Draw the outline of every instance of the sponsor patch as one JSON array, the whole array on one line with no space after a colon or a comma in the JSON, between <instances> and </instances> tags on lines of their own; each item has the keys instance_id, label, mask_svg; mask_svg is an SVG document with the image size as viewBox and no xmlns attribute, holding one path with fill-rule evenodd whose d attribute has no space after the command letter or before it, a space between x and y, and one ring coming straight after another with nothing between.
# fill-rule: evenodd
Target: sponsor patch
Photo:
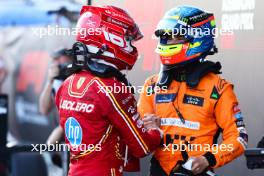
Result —
<instances>
[{"instance_id":1,"label":"sponsor patch","mask_svg":"<svg viewBox=\"0 0 264 176\"><path fill-rule=\"evenodd\" d=\"M248 137L247 132L245 128L246 127L239 127L237 128L239 132L239 136L244 139L244 141L248 142Z\"/></svg>"},{"instance_id":2,"label":"sponsor patch","mask_svg":"<svg viewBox=\"0 0 264 176\"><path fill-rule=\"evenodd\" d=\"M66 100L62 100L61 99L59 108L65 110L80 112L84 112L89 113L93 112L94 108L94 104L89 104L81 102Z\"/></svg>"},{"instance_id":3,"label":"sponsor patch","mask_svg":"<svg viewBox=\"0 0 264 176\"><path fill-rule=\"evenodd\" d=\"M140 116L139 113L136 113L136 114L132 116L132 120L135 121L138 119L139 119Z\"/></svg>"},{"instance_id":4,"label":"sponsor patch","mask_svg":"<svg viewBox=\"0 0 264 176\"><path fill-rule=\"evenodd\" d=\"M141 119L139 119L136 121L137 125L138 128L142 128L144 123L143 122Z\"/></svg>"},{"instance_id":5,"label":"sponsor patch","mask_svg":"<svg viewBox=\"0 0 264 176\"><path fill-rule=\"evenodd\" d=\"M127 111L129 113L134 114L136 111L136 107L132 106L130 106Z\"/></svg>"},{"instance_id":6,"label":"sponsor patch","mask_svg":"<svg viewBox=\"0 0 264 176\"><path fill-rule=\"evenodd\" d=\"M245 125L242 119L240 119L236 121L236 126L239 127L245 127Z\"/></svg>"},{"instance_id":7,"label":"sponsor patch","mask_svg":"<svg viewBox=\"0 0 264 176\"><path fill-rule=\"evenodd\" d=\"M243 113L239 112L234 115L236 119L241 120L243 119L242 114Z\"/></svg>"},{"instance_id":8,"label":"sponsor patch","mask_svg":"<svg viewBox=\"0 0 264 176\"><path fill-rule=\"evenodd\" d=\"M176 94L157 94L155 100L156 103L169 103L174 101L176 97Z\"/></svg>"},{"instance_id":9,"label":"sponsor patch","mask_svg":"<svg viewBox=\"0 0 264 176\"><path fill-rule=\"evenodd\" d=\"M181 123L183 122L178 118L161 118L161 126L175 126L185 128L196 130L199 130L200 128L200 123L198 122L196 122L185 120L185 123Z\"/></svg>"},{"instance_id":10,"label":"sponsor patch","mask_svg":"<svg viewBox=\"0 0 264 176\"><path fill-rule=\"evenodd\" d=\"M82 129L78 121L74 117L70 117L66 120L65 125L65 135L70 143L71 145L71 146L75 147L79 146L82 142L83 134Z\"/></svg>"},{"instance_id":11,"label":"sponsor patch","mask_svg":"<svg viewBox=\"0 0 264 176\"><path fill-rule=\"evenodd\" d=\"M245 127L239 127L237 128L240 134L241 133L245 133L246 134L247 133Z\"/></svg>"},{"instance_id":12,"label":"sponsor patch","mask_svg":"<svg viewBox=\"0 0 264 176\"><path fill-rule=\"evenodd\" d=\"M245 150L247 147L247 143L242 137L238 137L237 140L243 147Z\"/></svg>"},{"instance_id":13,"label":"sponsor patch","mask_svg":"<svg viewBox=\"0 0 264 176\"><path fill-rule=\"evenodd\" d=\"M245 133L241 133L238 135L242 138L244 138L242 139L246 142L248 142L248 135Z\"/></svg>"},{"instance_id":14,"label":"sponsor patch","mask_svg":"<svg viewBox=\"0 0 264 176\"><path fill-rule=\"evenodd\" d=\"M122 104L124 105L128 103L132 98L133 100L133 95L130 94L130 95L122 100Z\"/></svg>"},{"instance_id":15,"label":"sponsor patch","mask_svg":"<svg viewBox=\"0 0 264 176\"><path fill-rule=\"evenodd\" d=\"M85 77L80 77L78 81L77 82L77 89L80 89L81 85L82 86L86 79Z\"/></svg>"},{"instance_id":16,"label":"sponsor patch","mask_svg":"<svg viewBox=\"0 0 264 176\"><path fill-rule=\"evenodd\" d=\"M190 95L185 94L184 97L183 103L188 104L199 106L200 106L202 107L204 103L204 98Z\"/></svg>"},{"instance_id":17,"label":"sponsor patch","mask_svg":"<svg viewBox=\"0 0 264 176\"><path fill-rule=\"evenodd\" d=\"M220 96L219 92L218 92L216 87L214 87L210 96L211 100L212 99L218 100L220 97Z\"/></svg>"},{"instance_id":18,"label":"sponsor patch","mask_svg":"<svg viewBox=\"0 0 264 176\"><path fill-rule=\"evenodd\" d=\"M186 142L189 144L196 139L194 138L196 137L188 136L181 135L175 134L165 134L164 140L165 139L163 142L165 142L166 145L177 143L180 141L178 140ZM163 147L165 146L163 145L162 145Z\"/></svg>"}]
</instances>

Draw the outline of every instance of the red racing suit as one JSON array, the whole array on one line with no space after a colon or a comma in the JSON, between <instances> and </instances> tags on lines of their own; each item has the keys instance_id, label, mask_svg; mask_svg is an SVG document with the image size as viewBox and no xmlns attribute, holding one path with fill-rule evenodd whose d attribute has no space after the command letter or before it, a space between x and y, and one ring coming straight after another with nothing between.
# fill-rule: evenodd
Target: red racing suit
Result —
<instances>
[{"instance_id":1,"label":"red racing suit","mask_svg":"<svg viewBox=\"0 0 264 176\"><path fill-rule=\"evenodd\" d=\"M56 94L56 105L58 109L60 118L60 124L63 128L65 133L65 141L70 147L71 158L69 176L121 176L123 168L125 151L129 151L134 157L141 157L145 156L158 147L161 141L161 135L159 130L147 130L145 129L137 111L136 101L125 85L121 83L114 78L99 78L87 71L82 71L67 78ZM124 149L126 144L129 150Z\"/></svg>"}]
</instances>

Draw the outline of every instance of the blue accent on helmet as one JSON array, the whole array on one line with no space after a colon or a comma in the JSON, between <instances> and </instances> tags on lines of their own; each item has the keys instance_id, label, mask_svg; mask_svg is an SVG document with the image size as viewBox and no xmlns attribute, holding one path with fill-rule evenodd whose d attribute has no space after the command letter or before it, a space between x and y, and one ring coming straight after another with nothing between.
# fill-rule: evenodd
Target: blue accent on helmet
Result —
<instances>
[{"instance_id":1,"label":"blue accent on helmet","mask_svg":"<svg viewBox=\"0 0 264 176\"><path fill-rule=\"evenodd\" d=\"M173 16L174 16L178 15L184 18L200 14L201 13L203 13L203 11L197 8L189 6L178 6L180 7L176 7L169 10L166 14L166 15Z\"/></svg>"}]
</instances>

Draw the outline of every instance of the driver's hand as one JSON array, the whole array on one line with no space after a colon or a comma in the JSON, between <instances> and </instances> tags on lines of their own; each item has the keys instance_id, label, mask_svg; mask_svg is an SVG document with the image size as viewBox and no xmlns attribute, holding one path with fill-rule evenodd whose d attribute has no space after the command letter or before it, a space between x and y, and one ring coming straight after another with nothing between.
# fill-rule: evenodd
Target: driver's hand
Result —
<instances>
[{"instance_id":1,"label":"driver's hand","mask_svg":"<svg viewBox=\"0 0 264 176\"><path fill-rule=\"evenodd\" d=\"M147 130L152 129L158 129L160 126L160 117L157 116L153 114L145 114L143 120L142 118L144 125L144 126Z\"/></svg>"},{"instance_id":2,"label":"driver's hand","mask_svg":"<svg viewBox=\"0 0 264 176\"><path fill-rule=\"evenodd\" d=\"M192 166L192 171L194 175L200 174L201 173L206 169L208 168L209 164L209 163L205 157L203 156L199 156L201 157L193 157Z\"/></svg>"}]
</instances>

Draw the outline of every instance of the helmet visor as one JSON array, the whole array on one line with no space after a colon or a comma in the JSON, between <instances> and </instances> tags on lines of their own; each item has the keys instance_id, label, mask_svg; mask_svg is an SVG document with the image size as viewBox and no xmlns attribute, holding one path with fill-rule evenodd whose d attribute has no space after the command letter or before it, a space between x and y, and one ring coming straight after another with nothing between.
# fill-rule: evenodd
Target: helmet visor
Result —
<instances>
[{"instance_id":1,"label":"helmet visor","mask_svg":"<svg viewBox=\"0 0 264 176\"><path fill-rule=\"evenodd\" d=\"M137 24L135 24L132 28L128 29L125 34L126 40L135 41L137 41L143 38L143 34L140 30Z\"/></svg>"},{"instance_id":2,"label":"helmet visor","mask_svg":"<svg viewBox=\"0 0 264 176\"><path fill-rule=\"evenodd\" d=\"M162 34L162 30L163 31L174 31L174 30L178 23L178 20L174 19L166 18L167 19L162 19L158 24L156 28L156 32L155 33L157 37L158 37ZM161 33L156 33L157 32L161 32Z\"/></svg>"},{"instance_id":3,"label":"helmet visor","mask_svg":"<svg viewBox=\"0 0 264 176\"><path fill-rule=\"evenodd\" d=\"M159 41L160 39L159 43L165 45L169 45L182 44L187 43L189 42L184 35L163 35L159 37Z\"/></svg>"}]
</instances>

